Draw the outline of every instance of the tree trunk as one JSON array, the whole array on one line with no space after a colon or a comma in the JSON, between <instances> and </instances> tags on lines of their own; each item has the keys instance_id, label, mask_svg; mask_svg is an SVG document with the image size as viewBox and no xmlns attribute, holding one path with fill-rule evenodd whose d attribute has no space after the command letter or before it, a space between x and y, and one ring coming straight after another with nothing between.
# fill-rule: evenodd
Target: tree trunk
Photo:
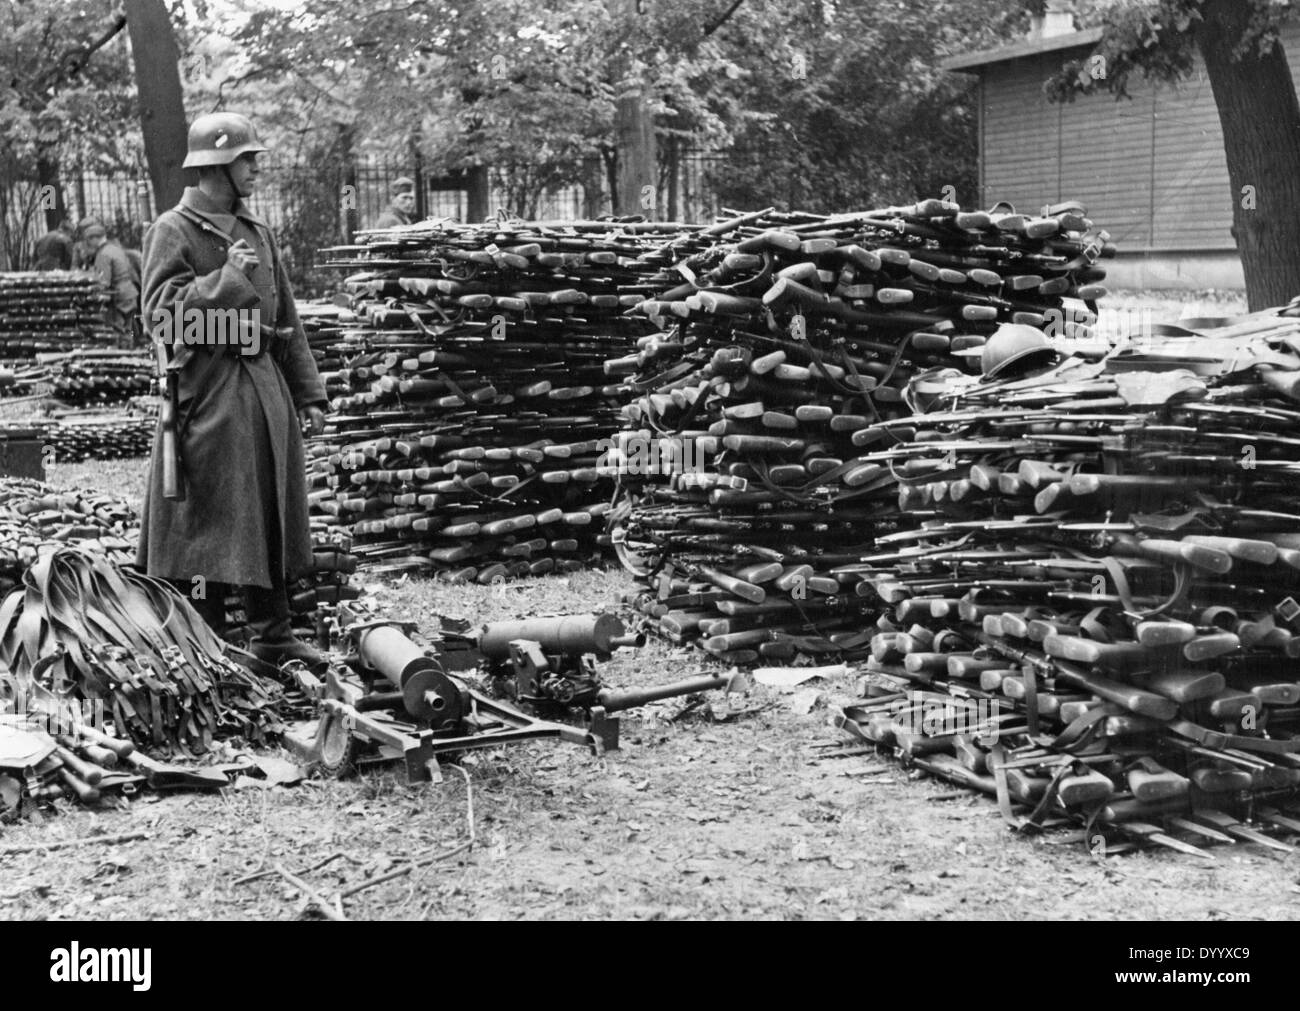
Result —
<instances>
[{"instance_id":1,"label":"tree trunk","mask_svg":"<svg viewBox=\"0 0 1300 1011\"><path fill-rule=\"evenodd\" d=\"M601 150L606 174L606 182L610 196L611 206L611 214L617 213L614 209L614 204L617 198L619 152L616 147Z\"/></svg>"},{"instance_id":2,"label":"tree trunk","mask_svg":"<svg viewBox=\"0 0 1300 1011\"><path fill-rule=\"evenodd\" d=\"M615 76L618 86L615 109L615 140L618 151L617 185L613 195L614 215L644 214L648 218L656 218L657 174L653 117L650 112L645 83L635 71L629 40L618 58ZM631 39L634 35L633 26L638 15L636 0L613 0L614 8L627 27L626 38ZM648 195L649 205L643 198Z\"/></svg>"},{"instance_id":3,"label":"tree trunk","mask_svg":"<svg viewBox=\"0 0 1300 1011\"><path fill-rule=\"evenodd\" d=\"M623 89L616 102L616 135L619 152L618 186L615 204L615 213L621 215L642 214L650 218L656 218L657 172L653 127L642 84L625 80Z\"/></svg>"},{"instance_id":4,"label":"tree trunk","mask_svg":"<svg viewBox=\"0 0 1300 1011\"><path fill-rule=\"evenodd\" d=\"M344 191L349 198L340 201L340 234L342 244L350 244L356 232L360 227L360 193L355 146L355 125L340 123L337 144L340 161L343 167L343 184L348 188Z\"/></svg>"},{"instance_id":5,"label":"tree trunk","mask_svg":"<svg viewBox=\"0 0 1300 1011\"><path fill-rule=\"evenodd\" d=\"M422 142L422 133L418 127L408 139L408 148L413 168L412 174L414 183L415 205L413 212L413 220L419 221L427 218L427 199L423 156L421 148Z\"/></svg>"},{"instance_id":6,"label":"tree trunk","mask_svg":"<svg viewBox=\"0 0 1300 1011\"><path fill-rule=\"evenodd\" d=\"M680 136L674 135L668 139L668 150L666 160L666 174L667 206L666 219L670 221L681 221L678 194L679 155L681 144Z\"/></svg>"},{"instance_id":7,"label":"tree trunk","mask_svg":"<svg viewBox=\"0 0 1300 1011\"><path fill-rule=\"evenodd\" d=\"M36 164L38 187L37 208L43 212L45 231L53 230L66 216L67 212L60 177L60 169L57 152L49 149L48 153L38 156Z\"/></svg>"},{"instance_id":8,"label":"tree trunk","mask_svg":"<svg viewBox=\"0 0 1300 1011\"><path fill-rule=\"evenodd\" d=\"M1280 42L1262 57L1253 49L1236 61L1231 53L1249 22L1253 5L1235 0L1207 0L1202 7L1203 21L1198 27L1195 38L1205 63L1221 120L1233 205L1233 234L1241 257L1247 289L1248 305L1251 311L1284 304L1300 292L1300 104Z\"/></svg>"},{"instance_id":9,"label":"tree trunk","mask_svg":"<svg viewBox=\"0 0 1300 1011\"><path fill-rule=\"evenodd\" d=\"M482 223L489 215L489 174L486 166L476 165L466 170L467 186L467 220L472 223Z\"/></svg>"},{"instance_id":10,"label":"tree trunk","mask_svg":"<svg viewBox=\"0 0 1300 1011\"><path fill-rule=\"evenodd\" d=\"M585 155L582 161L583 217L588 220L593 220L599 217L601 212L601 168L602 162L599 154Z\"/></svg>"},{"instance_id":11,"label":"tree trunk","mask_svg":"<svg viewBox=\"0 0 1300 1011\"><path fill-rule=\"evenodd\" d=\"M186 181L186 171L181 166L187 150L187 129L178 68L178 48L164 0L126 0L125 4L139 99L140 117L147 161L157 207L161 210L175 206L180 200Z\"/></svg>"}]
</instances>

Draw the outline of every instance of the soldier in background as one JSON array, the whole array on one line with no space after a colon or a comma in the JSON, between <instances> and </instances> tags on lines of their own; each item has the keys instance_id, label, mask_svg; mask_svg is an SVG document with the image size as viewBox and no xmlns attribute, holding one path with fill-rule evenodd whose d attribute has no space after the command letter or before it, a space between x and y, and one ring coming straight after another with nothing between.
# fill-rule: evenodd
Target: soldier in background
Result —
<instances>
[{"instance_id":1,"label":"soldier in background","mask_svg":"<svg viewBox=\"0 0 1300 1011\"><path fill-rule=\"evenodd\" d=\"M34 258L33 269L38 271L67 270L72 269L73 259L73 242L70 227L66 217L36 242L34 249Z\"/></svg>"},{"instance_id":2,"label":"soldier in background","mask_svg":"<svg viewBox=\"0 0 1300 1011\"><path fill-rule=\"evenodd\" d=\"M385 210L376 220L372 227L379 229L411 224L416 203L415 194L415 184L413 180L403 176L394 180L390 187L391 198L389 206Z\"/></svg>"},{"instance_id":3,"label":"soldier in background","mask_svg":"<svg viewBox=\"0 0 1300 1011\"><path fill-rule=\"evenodd\" d=\"M84 229L83 236L92 267L109 291L111 299L108 309L108 320L123 336L124 345L130 347L134 319L140 308L140 273L125 250L115 241L108 239L106 230L102 224L95 222Z\"/></svg>"}]
</instances>

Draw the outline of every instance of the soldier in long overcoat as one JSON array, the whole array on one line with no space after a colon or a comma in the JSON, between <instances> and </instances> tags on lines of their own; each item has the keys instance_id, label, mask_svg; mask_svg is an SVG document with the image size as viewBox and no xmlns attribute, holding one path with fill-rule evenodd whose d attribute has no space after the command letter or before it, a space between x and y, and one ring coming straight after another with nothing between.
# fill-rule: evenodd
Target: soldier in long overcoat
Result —
<instances>
[{"instance_id":1,"label":"soldier in long overcoat","mask_svg":"<svg viewBox=\"0 0 1300 1011\"><path fill-rule=\"evenodd\" d=\"M144 328L158 340L172 315L216 319L215 310L237 310L246 327L256 308L261 327L257 338L219 344L211 326L203 333L208 342L174 343L169 350L180 367L178 432L185 496L181 502L164 497L162 427L155 438L137 564L150 574L173 580L214 628L224 624L223 598L229 584L243 588L245 607L253 635L248 648L258 658L275 664L294 657L319 664L320 655L292 635L286 584L310 568L311 556L302 429L323 430L326 394L297 315L287 274L270 228L244 205L258 177L256 155L264 150L246 117L222 112L198 118L190 129L186 166L199 168L199 186L186 188L179 206L160 215L145 235L143 263Z\"/></svg>"}]
</instances>

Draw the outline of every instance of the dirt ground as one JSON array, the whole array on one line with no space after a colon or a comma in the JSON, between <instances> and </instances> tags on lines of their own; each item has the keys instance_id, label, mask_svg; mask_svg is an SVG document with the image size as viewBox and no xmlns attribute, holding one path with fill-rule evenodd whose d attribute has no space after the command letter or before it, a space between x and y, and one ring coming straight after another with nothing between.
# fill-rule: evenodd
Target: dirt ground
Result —
<instances>
[{"instance_id":1,"label":"dirt ground","mask_svg":"<svg viewBox=\"0 0 1300 1011\"><path fill-rule=\"evenodd\" d=\"M1096 859L1059 835L1021 838L1008 832L991 801L906 772L879 756L828 758L816 745L843 740L828 723L828 706L852 698L853 677L816 683L817 702L759 686L725 706L685 707L674 699L624 715L622 748L599 759L574 746L541 742L471 756L440 785L406 786L392 771L286 787L231 789L218 794L144 795L117 810L90 811L66 805L42 823L4 827L0 848L140 831L145 840L0 856L0 919L287 919L303 914L301 896L277 876L239 880L281 864L327 896L416 864L412 871L342 900L348 918L943 919L1293 918L1300 902L1300 859L1245 846L1217 847L1213 864L1161 850ZM631 582L620 570L531 580L503 588L451 587L422 580L375 587L391 613L430 626L435 615L482 620L610 606ZM652 685L707 669L702 656L653 642L640 651L622 650L602 672L616 686ZM137 495L142 465L115 463L58 468L55 483L87 482ZM719 722L713 710L740 711Z\"/></svg>"}]
</instances>

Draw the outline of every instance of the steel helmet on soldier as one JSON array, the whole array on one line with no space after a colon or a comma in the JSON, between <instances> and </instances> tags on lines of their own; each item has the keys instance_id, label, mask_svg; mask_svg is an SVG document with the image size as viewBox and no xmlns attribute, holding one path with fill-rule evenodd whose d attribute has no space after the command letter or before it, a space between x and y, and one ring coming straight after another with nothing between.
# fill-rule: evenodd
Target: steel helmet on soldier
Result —
<instances>
[{"instance_id":1,"label":"steel helmet on soldier","mask_svg":"<svg viewBox=\"0 0 1300 1011\"><path fill-rule=\"evenodd\" d=\"M1023 368L1036 364L1049 362L1057 354L1043 332L1036 328L1025 324L1002 324L984 345L981 354L981 370L985 378L996 378L1007 373L1017 363Z\"/></svg>"},{"instance_id":2,"label":"steel helmet on soldier","mask_svg":"<svg viewBox=\"0 0 1300 1011\"><path fill-rule=\"evenodd\" d=\"M258 140L252 122L241 114L220 112L202 115L195 120L188 131L187 154L182 168L193 168L230 164L243 154L263 152L267 150Z\"/></svg>"}]
</instances>

